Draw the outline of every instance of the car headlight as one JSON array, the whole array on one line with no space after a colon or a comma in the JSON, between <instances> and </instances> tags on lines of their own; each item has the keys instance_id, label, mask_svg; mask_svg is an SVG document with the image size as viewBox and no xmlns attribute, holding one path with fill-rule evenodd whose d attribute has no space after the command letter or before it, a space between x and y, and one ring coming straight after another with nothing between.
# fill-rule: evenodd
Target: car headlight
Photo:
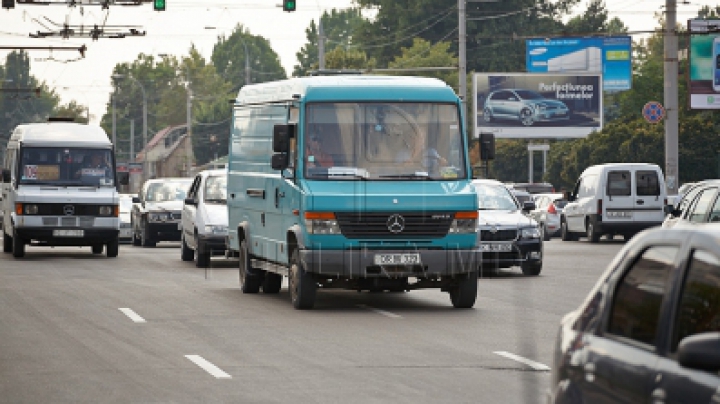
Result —
<instances>
[{"instance_id":1,"label":"car headlight","mask_svg":"<svg viewBox=\"0 0 720 404\"><path fill-rule=\"evenodd\" d=\"M530 227L528 228L523 228L521 231L521 238L526 239L533 239L540 238L540 232L538 227Z\"/></svg>"},{"instance_id":2,"label":"car headlight","mask_svg":"<svg viewBox=\"0 0 720 404\"><path fill-rule=\"evenodd\" d=\"M38 213L38 206L34 204L26 204L24 207L24 213L28 215L34 215Z\"/></svg>"},{"instance_id":3,"label":"car headlight","mask_svg":"<svg viewBox=\"0 0 720 404\"><path fill-rule=\"evenodd\" d=\"M149 213L148 216L148 220L152 222L163 222L168 221L170 215L167 213Z\"/></svg>"},{"instance_id":4,"label":"car headlight","mask_svg":"<svg viewBox=\"0 0 720 404\"><path fill-rule=\"evenodd\" d=\"M305 212L305 224L307 232L311 234L340 234L341 232L334 213L330 212Z\"/></svg>"},{"instance_id":5,"label":"car headlight","mask_svg":"<svg viewBox=\"0 0 720 404\"><path fill-rule=\"evenodd\" d=\"M223 225L205 225L205 231L207 234L222 235L226 235L227 233L228 227Z\"/></svg>"}]
</instances>

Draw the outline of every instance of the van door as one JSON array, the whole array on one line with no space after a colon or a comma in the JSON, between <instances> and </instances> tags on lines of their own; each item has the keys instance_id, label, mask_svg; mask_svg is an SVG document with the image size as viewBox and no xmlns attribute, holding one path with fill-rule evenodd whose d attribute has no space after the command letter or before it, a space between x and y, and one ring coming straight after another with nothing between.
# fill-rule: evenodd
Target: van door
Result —
<instances>
[{"instance_id":1,"label":"van door","mask_svg":"<svg viewBox=\"0 0 720 404\"><path fill-rule=\"evenodd\" d=\"M568 228L573 232L585 232L585 220L589 215L597 212L597 175L593 174L582 177L578 183L574 192L575 200L573 206L567 205L570 209L570 212L566 208L565 213L568 223Z\"/></svg>"},{"instance_id":2,"label":"van door","mask_svg":"<svg viewBox=\"0 0 720 404\"><path fill-rule=\"evenodd\" d=\"M186 244L192 248L197 249L196 239L195 241L194 233L197 210L197 206L200 202L200 194L199 190L201 185L202 177L201 175L197 175L186 197L186 198L195 200L195 205L183 203L183 211L181 217L181 227L182 235Z\"/></svg>"},{"instance_id":3,"label":"van door","mask_svg":"<svg viewBox=\"0 0 720 404\"><path fill-rule=\"evenodd\" d=\"M653 223L658 224L662 222L664 218L664 209L665 199L664 184L658 170L648 169L646 170L639 170L635 171L635 196L633 217L633 221L637 223Z\"/></svg>"},{"instance_id":4,"label":"van door","mask_svg":"<svg viewBox=\"0 0 720 404\"><path fill-rule=\"evenodd\" d=\"M13 182L15 175L15 168L16 149L7 149L5 155L3 169L10 170L11 177L11 181L7 182L2 182L2 187L1 191L2 195L2 201L0 201L0 209L2 209L3 215L2 226L4 230L8 235L12 235L11 222L11 215L13 211L14 203L15 199L13 191Z\"/></svg>"},{"instance_id":5,"label":"van door","mask_svg":"<svg viewBox=\"0 0 720 404\"><path fill-rule=\"evenodd\" d=\"M603 192L604 196L603 216L602 219L604 223L633 223L636 212L634 211L635 203L635 198L632 185L632 171L628 169L618 169L608 171Z\"/></svg>"}]
</instances>

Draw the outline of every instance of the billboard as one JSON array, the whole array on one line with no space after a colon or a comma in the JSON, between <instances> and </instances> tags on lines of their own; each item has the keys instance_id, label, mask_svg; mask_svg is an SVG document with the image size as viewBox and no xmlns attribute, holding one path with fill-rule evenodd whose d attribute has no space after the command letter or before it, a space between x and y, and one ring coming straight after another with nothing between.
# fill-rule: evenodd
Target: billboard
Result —
<instances>
[{"instance_id":1,"label":"billboard","mask_svg":"<svg viewBox=\"0 0 720 404\"><path fill-rule=\"evenodd\" d=\"M603 73L603 87L605 91L631 90L632 76L632 68L631 51L632 41L630 36L611 36L609 37L596 37L576 38L572 37L558 38L538 38L526 40L526 71L533 73Z\"/></svg>"},{"instance_id":2,"label":"billboard","mask_svg":"<svg viewBox=\"0 0 720 404\"><path fill-rule=\"evenodd\" d=\"M591 133L602 129L602 76L598 74L542 74L520 73L476 73L473 77L473 90L475 102L475 138L481 133L494 133L497 138L568 138L585 137Z\"/></svg>"},{"instance_id":3,"label":"billboard","mask_svg":"<svg viewBox=\"0 0 720 404\"><path fill-rule=\"evenodd\" d=\"M720 109L720 20L688 20L688 30L690 34L689 55L689 101L691 109Z\"/></svg>"}]
</instances>

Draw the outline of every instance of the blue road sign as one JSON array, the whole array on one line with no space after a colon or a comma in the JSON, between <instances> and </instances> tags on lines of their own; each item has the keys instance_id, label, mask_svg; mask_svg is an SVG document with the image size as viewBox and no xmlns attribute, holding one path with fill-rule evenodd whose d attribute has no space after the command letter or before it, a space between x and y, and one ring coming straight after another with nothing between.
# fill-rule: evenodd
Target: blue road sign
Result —
<instances>
[{"instance_id":1,"label":"blue road sign","mask_svg":"<svg viewBox=\"0 0 720 404\"><path fill-rule=\"evenodd\" d=\"M642 110L643 117L650 123L657 123L661 121L665 116L665 109L660 103L655 101L652 101L645 104Z\"/></svg>"}]
</instances>

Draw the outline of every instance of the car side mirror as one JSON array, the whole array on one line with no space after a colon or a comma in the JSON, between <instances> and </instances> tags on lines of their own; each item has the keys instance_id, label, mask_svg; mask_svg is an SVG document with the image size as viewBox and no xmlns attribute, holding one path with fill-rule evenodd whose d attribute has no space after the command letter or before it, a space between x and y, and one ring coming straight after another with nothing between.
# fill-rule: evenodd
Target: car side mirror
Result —
<instances>
[{"instance_id":1,"label":"car side mirror","mask_svg":"<svg viewBox=\"0 0 720 404\"><path fill-rule=\"evenodd\" d=\"M119 184L122 185L128 185L129 183L129 173L125 172L119 172L121 173L117 173L118 181Z\"/></svg>"},{"instance_id":2,"label":"car side mirror","mask_svg":"<svg viewBox=\"0 0 720 404\"><path fill-rule=\"evenodd\" d=\"M681 366L693 369L705 370L715 372L720 370L720 332L709 332L694 335L684 338L680 343L678 349L678 361Z\"/></svg>"},{"instance_id":3,"label":"car side mirror","mask_svg":"<svg viewBox=\"0 0 720 404\"><path fill-rule=\"evenodd\" d=\"M184 203L187 205L193 205L193 206L197 205L197 203L194 198L185 198Z\"/></svg>"},{"instance_id":4,"label":"car side mirror","mask_svg":"<svg viewBox=\"0 0 720 404\"><path fill-rule=\"evenodd\" d=\"M133 197L132 199L132 203L141 203L140 199L137 197Z\"/></svg>"},{"instance_id":5,"label":"car side mirror","mask_svg":"<svg viewBox=\"0 0 720 404\"><path fill-rule=\"evenodd\" d=\"M12 182L11 181L11 173L9 169L3 169L2 172L2 181L6 183Z\"/></svg>"},{"instance_id":6,"label":"car side mirror","mask_svg":"<svg viewBox=\"0 0 720 404\"><path fill-rule=\"evenodd\" d=\"M536 209L536 205L535 202L531 201L525 201L523 204L523 208L521 209L525 212L528 212Z\"/></svg>"}]
</instances>

